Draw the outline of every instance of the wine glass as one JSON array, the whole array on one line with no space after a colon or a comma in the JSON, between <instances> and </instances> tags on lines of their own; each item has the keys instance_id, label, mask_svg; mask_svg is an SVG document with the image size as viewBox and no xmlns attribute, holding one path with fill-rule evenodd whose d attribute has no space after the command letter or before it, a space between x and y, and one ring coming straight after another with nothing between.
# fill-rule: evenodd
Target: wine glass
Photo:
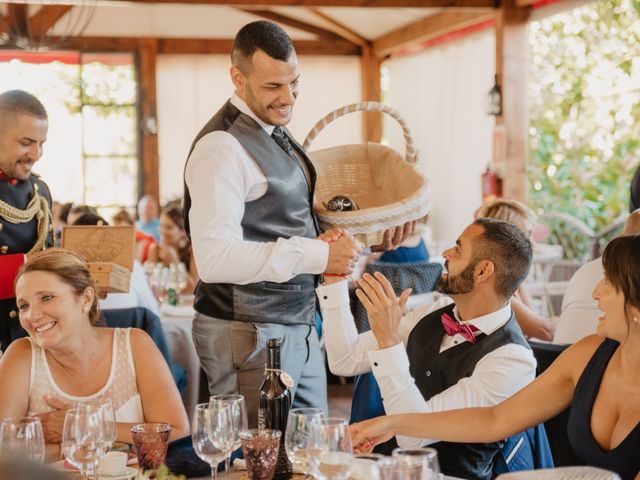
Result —
<instances>
[{"instance_id":1,"label":"wine glass","mask_svg":"<svg viewBox=\"0 0 640 480\"><path fill-rule=\"evenodd\" d=\"M196 405L192 421L192 441L194 450L199 457L210 465L211 469L211 480L217 479L217 469L218 463L224 459L231 453L235 440L231 410L228 404L218 402L211 406L207 403L204 403Z\"/></svg>"},{"instance_id":2,"label":"wine glass","mask_svg":"<svg viewBox=\"0 0 640 480\"><path fill-rule=\"evenodd\" d=\"M104 425L105 448L107 451L111 449L117 438L117 424L114 411L113 404L111 399L106 398L91 402L83 402L78 404L76 408L79 409L84 409L98 411L102 414Z\"/></svg>"},{"instance_id":3,"label":"wine glass","mask_svg":"<svg viewBox=\"0 0 640 480\"><path fill-rule=\"evenodd\" d=\"M245 400L243 395L235 394L220 394L211 396L209 402L210 407L218 403L227 404L230 408L234 437L234 441L232 451L241 447L240 432L244 431L248 429L248 418ZM225 459L226 478L228 479L230 474L230 463L231 455Z\"/></svg>"},{"instance_id":4,"label":"wine glass","mask_svg":"<svg viewBox=\"0 0 640 480\"><path fill-rule=\"evenodd\" d=\"M20 419L7 419L0 422L0 456L7 458L20 459L24 459L39 464L43 463L45 455L45 447L43 431L40 419L36 417L24 417Z\"/></svg>"},{"instance_id":5,"label":"wine glass","mask_svg":"<svg viewBox=\"0 0 640 480\"><path fill-rule=\"evenodd\" d=\"M312 429L313 425L320 425L321 421L325 419L324 413L321 409L313 408L296 408L290 410L288 416L284 442L287 454L292 464L305 474L306 479L311 477L311 467L309 462L310 456L317 456L320 454L319 435L318 429Z\"/></svg>"},{"instance_id":6,"label":"wine glass","mask_svg":"<svg viewBox=\"0 0 640 480\"><path fill-rule=\"evenodd\" d=\"M400 480L411 480L415 478L422 480L437 480L439 477L440 469L436 449L427 447L422 448L409 449L397 448L393 450L392 456L396 462L396 477Z\"/></svg>"},{"instance_id":7,"label":"wine glass","mask_svg":"<svg viewBox=\"0 0 640 480\"><path fill-rule=\"evenodd\" d=\"M380 480L381 478L380 468L378 464L379 461L384 458L384 455L373 453L369 453L365 454L355 454L353 460L353 468L350 477L356 480Z\"/></svg>"},{"instance_id":8,"label":"wine glass","mask_svg":"<svg viewBox=\"0 0 640 480\"><path fill-rule=\"evenodd\" d=\"M347 420L339 418L327 418L312 426L312 430L319 436L318 443L320 454L309 457L313 473L320 480L344 480L349 476L353 462L351 436Z\"/></svg>"},{"instance_id":9,"label":"wine glass","mask_svg":"<svg viewBox=\"0 0 640 480\"><path fill-rule=\"evenodd\" d=\"M105 425L102 410L83 405L78 408L67 411L64 422L62 440L62 450L67 461L79 470L83 480L88 480L90 471L94 471L97 479L98 474L98 466L100 459L106 452L107 441L105 434Z\"/></svg>"},{"instance_id":10,"label":"wine glass","mask_svg":"<svg viewBox=\"0 0 640 480\"><path fill-rule=\"evenodd\" d=\"M102 411L105 428L106 450L110 450L117 438L117 424L114 410L112 401L110 399L106 399L101 402L100 407Z\"/></svg>"}]
</instances>

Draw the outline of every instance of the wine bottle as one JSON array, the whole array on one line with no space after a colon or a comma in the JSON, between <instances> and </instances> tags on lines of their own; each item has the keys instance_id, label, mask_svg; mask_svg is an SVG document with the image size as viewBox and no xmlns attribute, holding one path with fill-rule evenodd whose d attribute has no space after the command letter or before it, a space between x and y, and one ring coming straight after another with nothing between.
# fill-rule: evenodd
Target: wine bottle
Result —
<instances>
[{"instance_id":1,"label":"wine bottle","mask_svg":"<svg viewBox=\"0 0 640 480\"><path fill-rule=\"evenodd\" d=\"M280 443L274 478L278 480L290 479L293 473L292 465L287 456L284 443L287 419L292 400L290 389L291 377L281 370L280 355L280 341L276 339L269 339L267 343L267 350L268 354L265 378L260 388L259 395L258 424L259 428L279 430L281 432Z\"/></svg>"}]
</instances>

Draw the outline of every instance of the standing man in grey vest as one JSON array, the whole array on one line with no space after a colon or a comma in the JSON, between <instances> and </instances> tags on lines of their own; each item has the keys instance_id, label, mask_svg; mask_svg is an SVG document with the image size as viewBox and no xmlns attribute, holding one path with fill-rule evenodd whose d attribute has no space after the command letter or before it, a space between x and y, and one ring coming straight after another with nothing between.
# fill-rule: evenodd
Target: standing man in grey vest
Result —
<instances>
[{"instance_id":1,"label":"standing man in grey vest","mask_svg":"<svg viewBox=\"0 0 640 480\"><path fill-rule=\"evenodd\" d=\"M236 92L203 128L194 141L185 169L184 215L186 228L191 238L200 281L196 289L194 306L196 311L192 334L203 368L208 376L210 394L239 393L244 395L249 413L249 424L255 426L257 419L258 392L264 373L267 339L281 339L282 368L294 378L294 406L313 406L327 410L326 375L315 328L316 306L314 289L321 273L350 274L363 247L349 235L337 236L330 244L318 239L319 231L311 208L316 175L310 160L284 127L290 120L297 95L300 72L296 55L289 37L281 28L271 22L259 21L247 25L239 31L233 43L231 76Z\"/></svg>"},{"instance_id":2,"label":"standing man in grey vest","mask_svg":"<svg viewBox=\"0 0 640 480\"><path fill-rule=\"evenodd\" d=\"M434 412L469 407L491 406L501 402L531 382L535 376L536 361L511 309L510 299L528 273L532 258L532 246L525 233L513 224L481 217L464 230L453 247L444 252L446 272L439 280L436 288L451 297L455 303L430 313L429 306L419 308L403 316L403 309L410 291L403 291L398 299L390 284L382 274L365 274L356 293L367 311L371 331L358 335L350 313L345 280L319 287L318 294L323 314L327 353L331 370L338 375L354 375L372 371L379 385L385 412L389 414ZM403 448L415 448L430 444L437 449L442 473L464 478L493 479L493 461L499 450L498 444L456 444L430 439L397 437L397 443Z\"/></svg>"}]
</instances>

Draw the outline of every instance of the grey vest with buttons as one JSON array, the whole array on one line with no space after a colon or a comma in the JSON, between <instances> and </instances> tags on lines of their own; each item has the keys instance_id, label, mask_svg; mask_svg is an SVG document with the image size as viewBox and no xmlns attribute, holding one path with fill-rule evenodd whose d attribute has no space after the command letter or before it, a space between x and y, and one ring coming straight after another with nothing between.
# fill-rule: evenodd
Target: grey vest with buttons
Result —
<instances>
[{"instance_id":1,"label":"grey vest with buttons","mask_svg":"<svg viewBox=\"0 0 640 480\"><path fill-rule=\"evenodd\" d=\"M255 120L227 102L202 129L196 137L190 151L190 156L196 143L204 136L214 131L225 131L234 136L259 166L266 177L268 184L266 193L258 199L245 203L242 221L243 240L258 242L274 242L279 238L287 239L294 236L316 238L318 231L312 208L312 202L316 176L313 166L299 144L287 133L293 147L308 169L311 183L309 187L300 163L287 155ZM311 274L300 274L288 281L279 283L266 281L243 285L224 283L206 283L200 280L196 288L194 306L197 312L216 318L259 323L294 324L315 324L315 288L318 277ZM184 188L184 215L186 231L190 233L189 216L192 201L186 182ZM207 208L203 204L197 208Z\"/></svg>"},{"instance_id":2,"label":"grey vest with buttons","mask_svg":"<svg viewBox=\"0 0 640 480\"><path fill-rule=\"evenodd\" d=\"M442 337L446 334L441 321L441 314L448 313L453 319L453 304L426 315L412 330L407 343L407 353L410 365L410 372L425 401L456 384L463 378L471 376L478 362L487 354L502 346L513 343L530 348L513 314L505 325L488 335L482 333L476 336L477 344L464 342L439 353ZM430 446L437 449L441 468L444 474L463 478L486 479L492 478L494 457L499 451L499 443L463 443L439 442Z\"/></svg>"}]
</instances>

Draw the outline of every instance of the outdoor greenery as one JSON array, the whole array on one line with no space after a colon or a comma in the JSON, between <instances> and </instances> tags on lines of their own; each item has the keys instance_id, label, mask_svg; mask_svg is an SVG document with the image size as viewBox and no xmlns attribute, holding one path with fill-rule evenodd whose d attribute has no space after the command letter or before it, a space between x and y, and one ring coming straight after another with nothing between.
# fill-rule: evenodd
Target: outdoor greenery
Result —
<instances>
[{"instance_id":1,"label":"outdoor greenery","mask_svg":"<svg viewBox=\"0 0 640 480\"><path fill-rule=\"evenodd\" d=\"M532 23L530 32L531 60L529 100L530 112L530 158L529 163L530 203L539 212L559 211L574 215L597 233L628 212L629 185L633 171L640 162L640 0L601 0L567 12Z\"/></svg>"}]
</instances>

